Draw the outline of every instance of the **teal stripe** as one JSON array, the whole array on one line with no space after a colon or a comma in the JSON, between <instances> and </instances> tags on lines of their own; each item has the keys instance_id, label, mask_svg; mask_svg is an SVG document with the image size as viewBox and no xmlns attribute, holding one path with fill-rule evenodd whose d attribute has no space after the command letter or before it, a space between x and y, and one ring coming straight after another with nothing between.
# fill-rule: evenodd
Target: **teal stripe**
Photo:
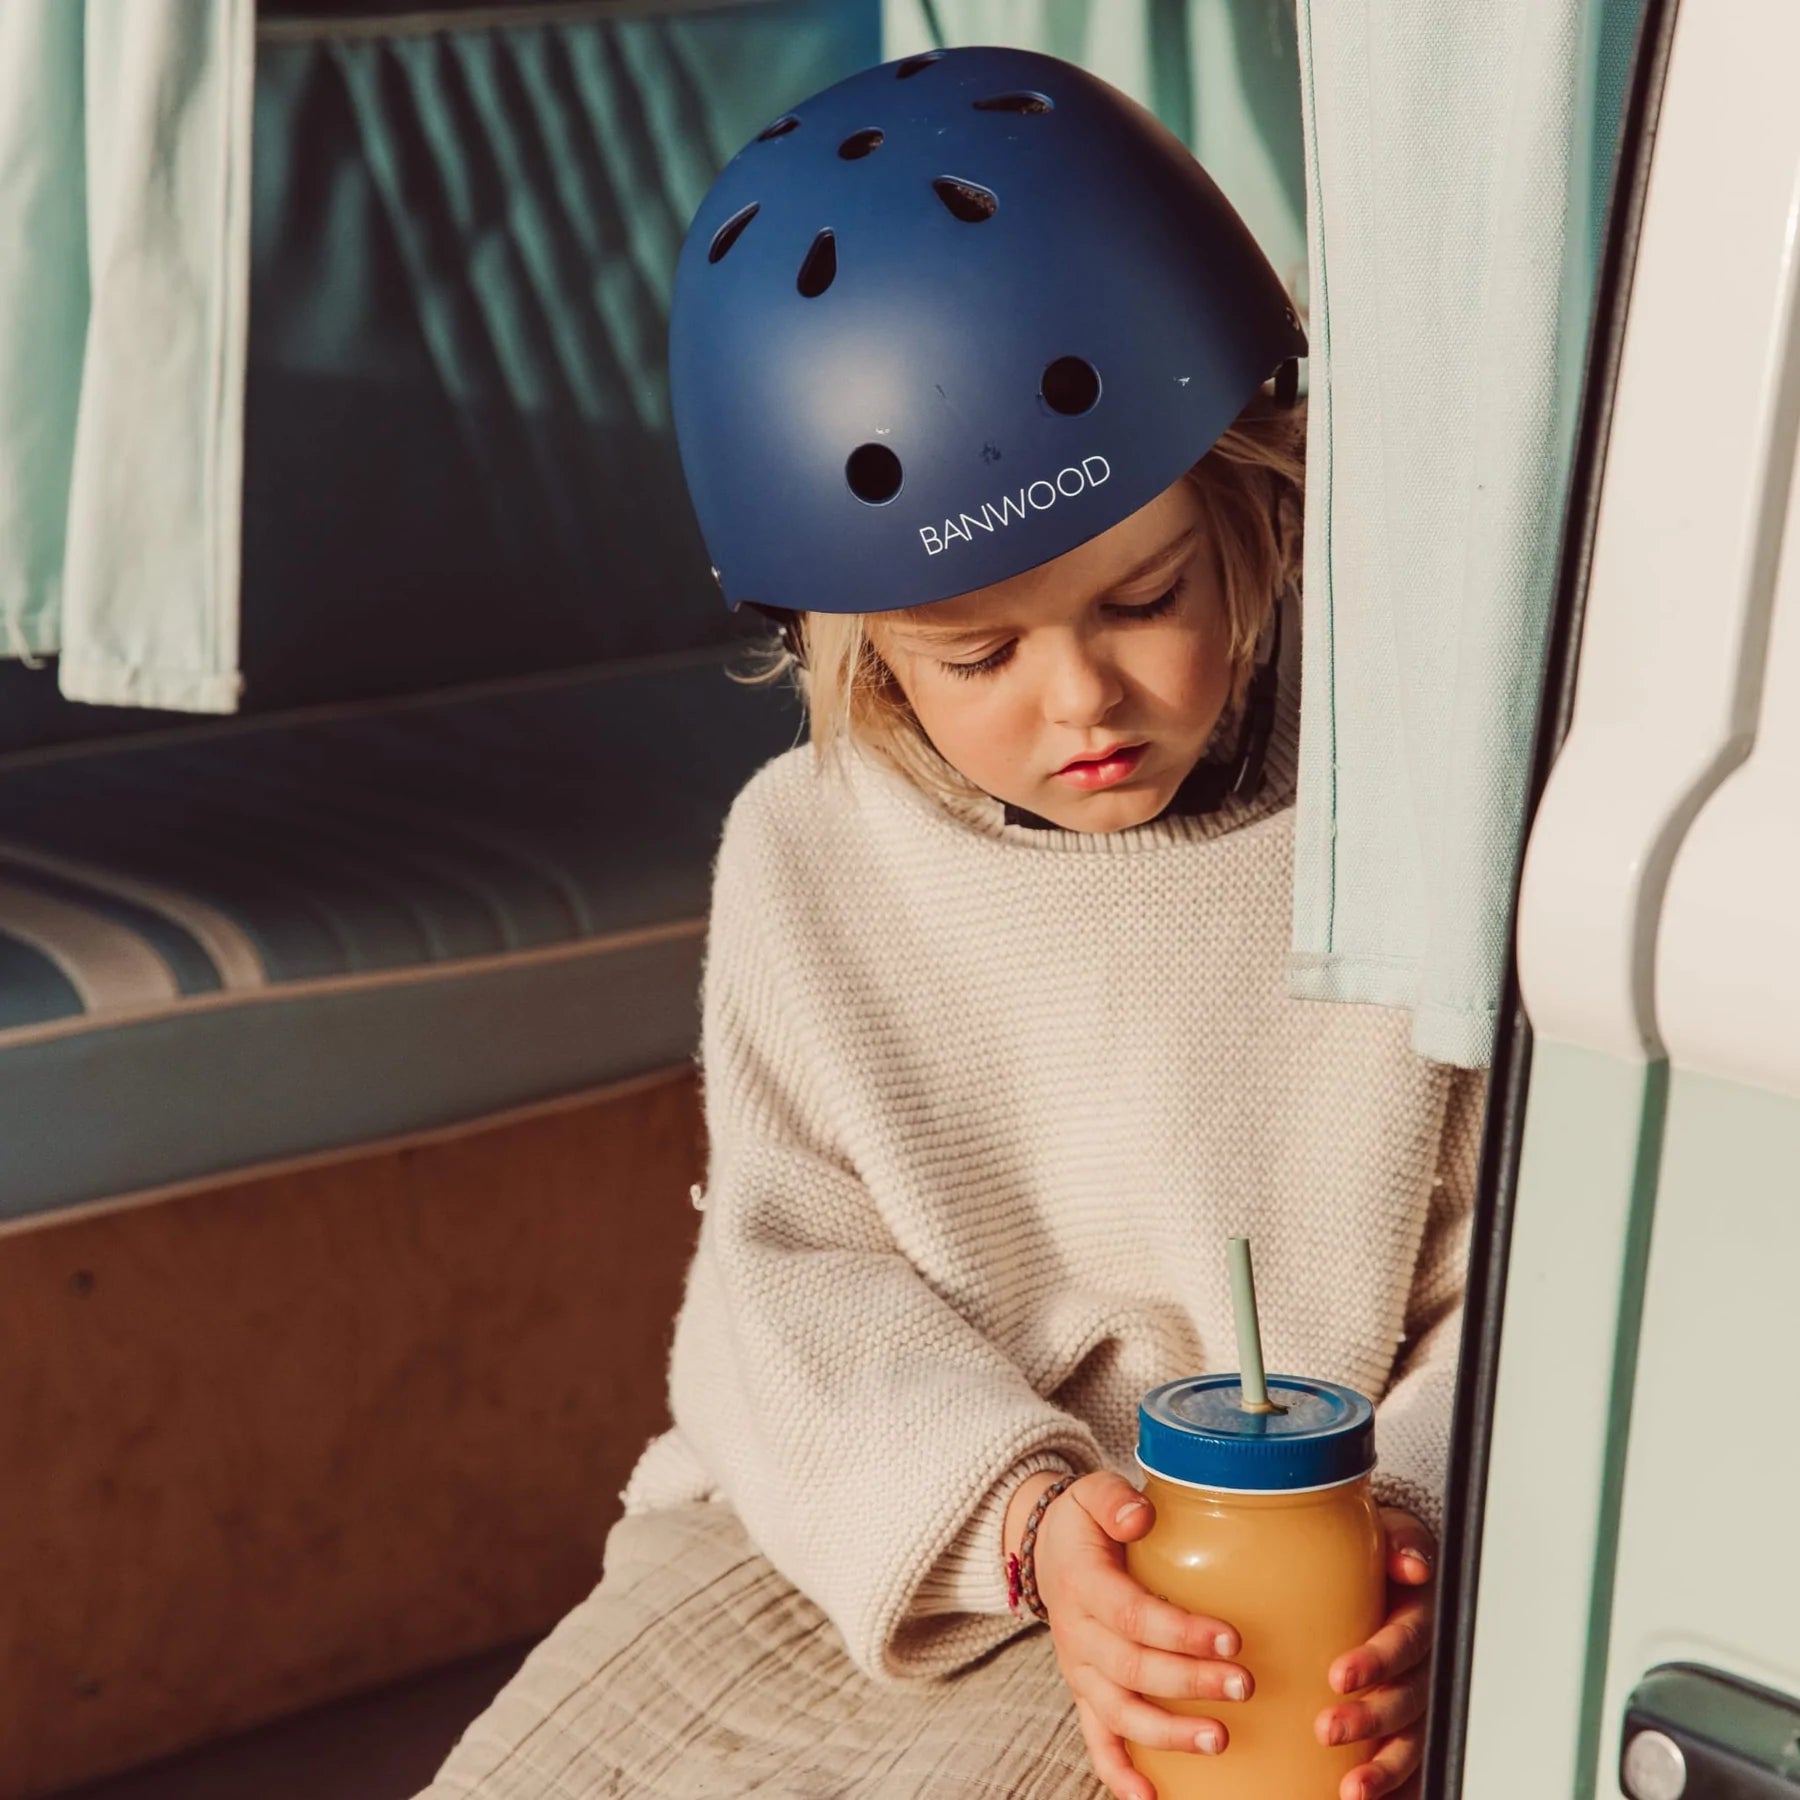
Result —
<instances>
[{"instance_id":1,"label":"teal stripe","mask_svg":"<svg viewBox=\"0 0 1800 1800\"><path fill-rule=\"evenodd\" d=\"M305 719L208 741L204 735L12 768L0 786L0 840L88 869L129 877L212 909L244 932L274 983L504 952L706 913L718 827L747 773L794 742L797 719L788 696L732 682L718 656L701 663L351 716ZM133 915L131 927L164 947L158 928Z\"/></svg>"},{"instance_id":2,"label":"teal stripe","mask_svg":"<svg viewBox=\"0 0 1800 1800\"><path fill-rule=\"evenodd\" d=\"M1606 1438L1586 1645L1586 1671L1579 1719L1576 1770L1582 1796L1594 1796L1604 1738L1618 1725L1606 1712L1607 1672L1618 1564L1618 1548L1649 1262L1668 1119L1670 1071L1667 1061L1650 1063L1645 1080L1641 1133L1633 1172L1619 1293L1619 1324L1607 1411Z\"/></svg>"},{"instance_id":3,"label":"teal stripe","mask_svg":"<svg viewBox=\"0 0 1800 1800\"><path fill-rule=\"evenodd\" d=\"M107 918L145 940L169 967L182 995L218 991L223 985L221 974L203 945L188 931L173 920L141 904L78 881L45 872L33 866L19 865L0 855L0 876L11 882Z\"/></svg>"},{"instance_id":4,"label":"teal stripe","mask_svg":"<svg viewBox=\"0 0 1800 1800\"><path fill-rule=\"evenodd\" d=\"M56 1019L81 1016L85 1010L79 994L57 966L39 951L0 930L0 1031Z\"/></svg>"},{"instance_id":5,"label":"teal stripe","mask_svg":"<svg viewBox=\"0 0 1800 1800\"><path fill-rule=\"evenodd\" d=\"M696 1048L702 937L696 934L462 974L450 966L423 979L363 990L263 994L94 1029L76 1028L0 1051L0 1221L292 1157L438 1128L690 1061Z\"/></svg>"}]
</instances>

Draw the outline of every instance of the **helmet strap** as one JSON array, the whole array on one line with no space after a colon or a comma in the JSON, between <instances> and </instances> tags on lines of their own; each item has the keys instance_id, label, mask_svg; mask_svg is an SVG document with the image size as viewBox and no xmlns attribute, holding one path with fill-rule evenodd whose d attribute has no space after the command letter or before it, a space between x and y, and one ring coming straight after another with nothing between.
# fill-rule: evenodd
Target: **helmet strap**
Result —
<instances>
[{"instance_id":1,"label":"helmet strap","mask_svg":"<svg viewBox=\"0 0 1800 1800\"><path fill-rule=\"evenodd\" d=\"M777 627L786 651L800 670L806 667L804 642L800 624L800 614L795 611L746 600L742 605L747 609L767 619Z\"/></svg>"}]
</instances>

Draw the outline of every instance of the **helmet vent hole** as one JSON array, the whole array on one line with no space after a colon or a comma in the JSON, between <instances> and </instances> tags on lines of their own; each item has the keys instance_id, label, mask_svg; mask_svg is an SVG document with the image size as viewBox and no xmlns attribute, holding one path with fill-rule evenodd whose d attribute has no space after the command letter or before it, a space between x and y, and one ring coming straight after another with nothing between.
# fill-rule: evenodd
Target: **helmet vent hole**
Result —
<instances>
[{"instance_id":1,"label":"helmet vent hole","mask_svg":"<svg viewBox=\"0 0 1800 1800\"><path fill-rule=\"evenodd\" d=\"M846 479L853 494L867 504L878 505L890 501L900 490L903 478L902 466L896 454L884 444L865 443L852 452L846 463Z\"/></svg>"},{"instance_id":2,"label":"helmet vent hole","mask_svg":"<svg viewBox=\"0 0 1800 1800\"><path fill-rule=\"evenodd\" d=\"M796 129L800 123L799 117L789 114L775 121L758 134L758 141L770 141L784 136Z\"/></svg>"},{"instance_id":3,"label":"helmet vent hole","mask_svg":"<svg viewBox=\"0 0 1800 1800\"><path fill-rule=\"evenodd\" d=\"M986 188L958 178L940 177L933 181L932 188L944 206L959 220L972 223L985 222L993 217L998 207L997 196Z\"/></svg>"},{"instance_id":4,"label":"helmet vent hole","mask_svg":"<svg viewBox=\"0 0 1800 1800\"><path fill-rule=\"evenodd\" d=\"M837 153L840 158L846 160L857 160L867 156L884 142L884 135L880 129L870 128L853 133L839 144Z\"/></svg>"},{"instance_id":5,"label":"helmet vent hole","mask_svg":"<svg viewBox=\"0 0 1800 1800\"><path fill-rule=\"evenodd\" d=\"M1052 411L1069 417L1085 414L1097 403L1101 389L1100 378L1093 366L1080 357L1066 356L1054 361L1044 369L1040 389L1043 398Z\"/></svg>"},{"instance_id":6,"label":"helmet vent hole","mask_svg":"<svg viewBox=\"0 0 1800 1800\"><path fill-rule=\"evenodd\" d=\"M972 102L976 110L1035 115L1048 113L1054 110L1054 104L1046 95L1031 91L1016 91L998 94Z\"/></svg>"},{"instance_id":7,"label":"helmet vent hole","mask_svg":"<svg viewBox=\"0 0 1800 1800\"><path fill-rule=\"evenodd\" d=\"M759 210L760 203L751 203L738 211L715 233L708 251L708 262L716 264L726 255Z\"/></svg>"},{"instance_id":8,"label":"helmet vent hole","mask_svg":"<svg viewBox=\"0 0 1800 1800\"><path fill-rule=\"evenodd\" d=\"M837 262L834 233L827 228L818 233L803 260L797 278L798 291L805 297L816 297L822 294L831 286L837 272Z\"/></svg>"},{"instance_id":9,"label":"helmet vent hole","mask_svg":"<svg viewBox=\"0 0 1800 1800\"><path fill-rule=\"evenodd\" d=\"M913 78L942 57L943 51L934 51L913 56L901 61L896 70L896 79L905 80Z\"/></svg>"}]
</instances>

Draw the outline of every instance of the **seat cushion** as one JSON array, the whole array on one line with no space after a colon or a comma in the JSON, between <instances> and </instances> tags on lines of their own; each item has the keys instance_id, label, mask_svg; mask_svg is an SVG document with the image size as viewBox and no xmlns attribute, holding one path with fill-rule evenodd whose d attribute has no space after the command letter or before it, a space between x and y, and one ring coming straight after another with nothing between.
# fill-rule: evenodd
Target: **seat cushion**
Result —
<instances>
[{"instance_id":1,"label":"seat cushion","mask_svg":"<svg viewBox=\"0 0 1800 1800\"><path fill-rule=\"evenodd\" d=\"M697 983L713 856L728 803L755 768L794 741L801 723L790 696L730 679L724 654L714 650L481 692L207 728L116 746L25 754L0 766L0 1220L451 1123L679 1061L692 1055L698 1028Z\"/></svg>"}]
</instances>

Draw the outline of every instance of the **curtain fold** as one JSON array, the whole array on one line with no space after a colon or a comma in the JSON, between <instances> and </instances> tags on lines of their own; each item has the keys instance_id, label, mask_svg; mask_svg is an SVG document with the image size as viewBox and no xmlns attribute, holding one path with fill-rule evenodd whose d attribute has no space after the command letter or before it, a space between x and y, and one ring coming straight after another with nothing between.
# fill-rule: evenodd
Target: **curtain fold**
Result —
<instances>
[{"instance_id":1,"label":"curtain fold","mask_svg":"<svg viewBox=\"0 0 1800 1800\"><path fill-rule=\"evenodd\" d=\"M238 600L255 0L7 0L0 12L0 337L0 652L59 655L60 688L71 699L205 712L234 711L238 695Z\"/></svg>"},{"instance_id":2,"label":"curtain fold","mask_svg":"<svg viewBox=\"0 0 1800 1800\"><path fill-rule=\"evenodd\" d=\"M14 0L0 7L0 655L33 659L58 649L70 482L88 304L85 222L85 157L82 127L84 8L56 0Z\"/></svg>"}]
</instances>

